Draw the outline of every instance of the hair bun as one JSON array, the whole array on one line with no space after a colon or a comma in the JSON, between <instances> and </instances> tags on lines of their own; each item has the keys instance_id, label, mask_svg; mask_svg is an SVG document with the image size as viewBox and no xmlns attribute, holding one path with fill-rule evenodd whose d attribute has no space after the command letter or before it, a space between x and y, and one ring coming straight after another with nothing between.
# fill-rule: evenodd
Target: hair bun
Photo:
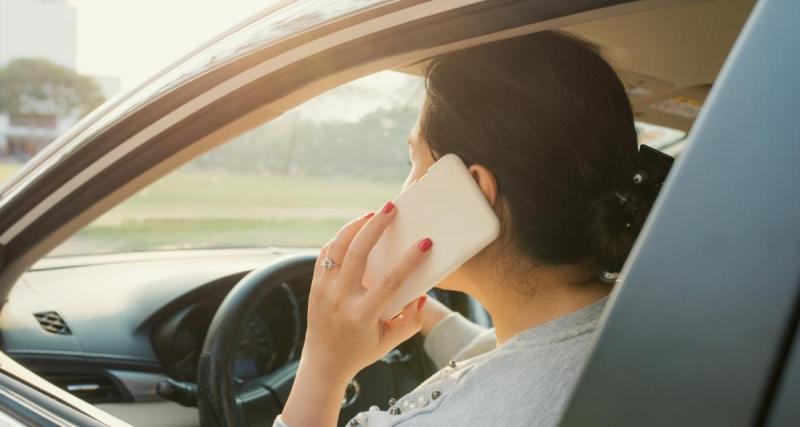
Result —
<instances>
[{"instance_id":1,"label":"hair bun","mask_svg":"<svg viewBox=\"0 0 800 427\"><path fill-rule=\"evenodd\" d=\"M594 200L589 206L587 228L587 240L588 244L587 255L594 260L607 272L619 272L631 249L649 209L649 204L640 196L630 193L622 193L615 191L607 191Z\"/></svg>"},{"instance_id":2,"label":"hair bun","mask_svg":"<svg viewBox=\"0 0 800 427\"><path fill-rule=\"evenodd\" d=\"M588 229L589 255L600 264L605 272L619 272L626 259L661 188L674 160L673 158L657 150L645 145L640 145L637 157L637 169L630 179L622 180L619 189L605 192L592 202L589 208Z\"/></svg>"}]
</instances>

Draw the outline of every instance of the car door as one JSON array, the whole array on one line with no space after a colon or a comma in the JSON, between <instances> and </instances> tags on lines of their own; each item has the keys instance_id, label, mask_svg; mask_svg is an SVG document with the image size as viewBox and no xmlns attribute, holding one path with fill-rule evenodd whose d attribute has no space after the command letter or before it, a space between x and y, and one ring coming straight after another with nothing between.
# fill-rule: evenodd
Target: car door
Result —
<instances>
[{"instance_id":1,"label":"car door","mask_svg":"<svg viewBox=\"0 0 800 427\"><path fill-rule=\"evenodd\" d=\"M111 426L118 427L124 427L129 425L101 411L45 381L4 354L0 353L0 425L9 426L70 426L77 425L91 427Z\"/></svg>"}]
</instances>

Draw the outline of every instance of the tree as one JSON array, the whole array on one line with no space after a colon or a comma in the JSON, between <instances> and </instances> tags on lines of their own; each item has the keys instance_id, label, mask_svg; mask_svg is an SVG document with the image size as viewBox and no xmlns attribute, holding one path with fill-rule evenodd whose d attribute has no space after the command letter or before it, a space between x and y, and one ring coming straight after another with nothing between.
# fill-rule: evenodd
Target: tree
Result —
<instances>
[{"instance_id":1,"label":"tree","mask_svg":"<svg viewBox=\"0 0 800 427\"><path fill-rule=\"evenodd\" d=\"M68 116L76 113L80 116L87 114L102 103L104 99L100 89L93 79L44 59L32 58L12 60L5 68L0 68L0 113L7 113L12 116L17 115Z\"/></svg>"}]
</instances>

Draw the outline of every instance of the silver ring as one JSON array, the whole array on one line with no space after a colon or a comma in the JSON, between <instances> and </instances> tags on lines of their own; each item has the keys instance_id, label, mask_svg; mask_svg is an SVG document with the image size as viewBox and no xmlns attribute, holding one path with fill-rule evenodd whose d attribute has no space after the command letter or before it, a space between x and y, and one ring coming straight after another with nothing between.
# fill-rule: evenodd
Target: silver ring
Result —
<instances>
[{"instance_id":1,"label":"silver ring","mask_svg":"<svg viewBox=\"0 0 800 427\"><path fill-rule=\"evenodd\" d=\"M322 263L323 268L328 271L332 270L338 266L330 257L325 257Z\"/></svg>"}]
</instances>

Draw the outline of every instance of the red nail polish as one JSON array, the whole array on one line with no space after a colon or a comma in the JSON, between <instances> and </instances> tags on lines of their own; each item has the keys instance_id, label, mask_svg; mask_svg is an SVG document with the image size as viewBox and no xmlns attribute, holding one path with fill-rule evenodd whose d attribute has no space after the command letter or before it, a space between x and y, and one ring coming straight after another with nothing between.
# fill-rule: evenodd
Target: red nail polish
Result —
<instances>
[{"instance_id":1,"label":"red nail polish","mask_svg":"<svg viewBox=\"0 0 800 427\"><path fill-rule=\"evenodd\" d=\"M433 243L431 239L429 238L425 238L418 243L418 247L422 252L426 252L432 247Z\"/></svg>"},{"instance_id":2,"label":"red nail polish","mask_svg":"<svg viewBox=\"0 0 800 427\"><path fill-rule=\"evenodd\" d=\"M394 208L394 204L390 201L388 201L384 206L381 212L384 214L387 214L391 212Z\"/></svg>"},{"instance_id":3,"label":"red nail polish","mask_svg":"<svg viewBox=\"0 0 800 427\"><path fill-rule=\"evenodd\" d=\"M365 219L369 219L371 218L376 214L373 212L367 212L369 213L365 214L363 218Z\"/></svg>"},{"instance_id":4,"label":"red nail polish","mask_svg":"<svg viewBox=\"0 0 800 427\"><path fill-rule=\"evenodd\" d=\"M427 299L427 295L423 295L418 299L418 303L417 305L418 311L421 311L425 304Z\"/></svg>"}]
</instances>

